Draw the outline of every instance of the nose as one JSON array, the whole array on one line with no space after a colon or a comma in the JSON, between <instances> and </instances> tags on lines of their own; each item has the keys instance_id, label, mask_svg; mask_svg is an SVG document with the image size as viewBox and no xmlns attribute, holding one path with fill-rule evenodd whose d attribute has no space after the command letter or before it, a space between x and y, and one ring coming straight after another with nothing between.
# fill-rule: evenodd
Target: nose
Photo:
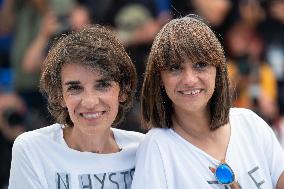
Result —
<instances>
[{"instance_id":1,"label":"nose","mask_svg":"<svg viewBox=\"0 0 284 189\"><path fill-rule=\"evenodd\" d=\"M188 65L188 66L185 67L183 71L181 80L183 84L191 85L197 82L198 80L198 73L196 73L196 72L192 67Z\"/></svg>"},{"instance_id":2,"label":"nose","mask_svg":"<svg viewBox=\"0 0 284 189\"><path fill-rule=\"evenodd\" d=\"M81 105L85 108L90 109L95 108L93 107L99 103L99 97L95 92L89 91L90 92L86 91L84 95L82 97L81 101Z\"/></svg>"}]
</instances>

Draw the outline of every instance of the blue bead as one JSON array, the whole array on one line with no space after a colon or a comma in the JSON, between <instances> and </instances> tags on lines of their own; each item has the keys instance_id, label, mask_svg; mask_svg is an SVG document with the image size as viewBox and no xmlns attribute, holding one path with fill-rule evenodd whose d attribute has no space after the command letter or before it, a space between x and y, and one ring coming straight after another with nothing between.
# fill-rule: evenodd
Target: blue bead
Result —
<instances>
[{"instance_id":1,"label":"blue bead","mask_svg":"<svg viewBox=\"0 0 284 189\"><path fill-rule=\"evenodd\" d=\"M217 179L219 183L224 184L229 184L233 182L234 180L234 174L231 168L226 164L220 164L217 168L215 173L216 179Z\"/></svg>"}]
</instances>

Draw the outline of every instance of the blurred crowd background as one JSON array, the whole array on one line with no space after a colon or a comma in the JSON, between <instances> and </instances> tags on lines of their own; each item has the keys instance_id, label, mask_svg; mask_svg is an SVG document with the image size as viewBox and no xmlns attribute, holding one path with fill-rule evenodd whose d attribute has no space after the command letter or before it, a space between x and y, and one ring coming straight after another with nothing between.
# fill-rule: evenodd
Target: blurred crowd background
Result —
<instances>
[{"instance_id":1,"label":"blurred crowd background","mask_svg":"<svg viewBox=\"0 0 284 189\"><path fill-rule=\"evenodd\" d=\"M10 165L12 144L16 136L25 131L32 130L55 122L48 112L45 98L39 93L38 86L40 70L44 59L50 47L62 35L66 34L72 30L78 30L86 25L99 23L113 29L125 46L137 69L139 79L136 99L132 110L127 117L126 122L118 127L125 129L140 131L139 104L139 96L146 60L154 37L161 27L171 19L195 13L203 17L212 27L224 47L228 64L234 107L243 107L251 109L260 115L273 129L284 147L284 0L0 0L0 154L0 189L7 187Z\"/></svg>"}]
</instances>

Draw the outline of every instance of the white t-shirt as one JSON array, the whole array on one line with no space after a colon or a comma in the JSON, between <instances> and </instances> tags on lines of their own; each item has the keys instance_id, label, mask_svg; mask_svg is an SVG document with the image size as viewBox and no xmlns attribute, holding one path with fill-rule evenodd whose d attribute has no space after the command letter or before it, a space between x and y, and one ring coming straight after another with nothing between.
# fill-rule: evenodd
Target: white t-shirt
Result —
<instances>
[{"instance_id":1,"label":"white t-shirt","mask_svg":"<svg viewBox=\"0 0 284 189\"><path fill-rule=\"evenodd\" d=\"M201 189L209 188L218 189L223 189L230 188L218 184L213 173L209 169L209 167L216 167L220 162L187 141L171 129L165 129L155 128L148 133L138 149L136 159L136 169L132 184L132 189L180 189L184 188ZM230 111L229 117L231 128L231 134L229 143L226 154L226 161L231 167L236 175L236 179L243 189L259 189L257 188L270 189L275 188L279 177L284 170L284 153L279 143L272 130L263 120L250 110L233 108Z\"/></svg>"},{"instance_id":2,"label":"white t-shirt","mask_svg":"<svg viewBox=\"0 0 284 189\"><path fill-rule=\"evenodd\" d=\"M135 164L135 156L138 145L144 137L144 134L112 128L118 146L122 149L120 152L108 154L100 154L88 152L79 152L68 147L64 140L61 125L55 124L50 126L36 130L24 133L15 140L13 147L11 167L9 185L9 189L91 189L100 188L105 189L130 188L134 172Z\"/></svg>"}]
</instances>

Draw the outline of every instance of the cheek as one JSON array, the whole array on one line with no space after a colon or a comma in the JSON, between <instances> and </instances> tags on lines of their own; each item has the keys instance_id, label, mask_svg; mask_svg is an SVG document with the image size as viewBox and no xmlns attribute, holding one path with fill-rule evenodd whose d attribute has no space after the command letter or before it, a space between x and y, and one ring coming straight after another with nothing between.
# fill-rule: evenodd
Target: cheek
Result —
<instances>
[{"instance_id":1,"label":"cheek","mask_svg":"<svg viewBox=\"0 0 284 189\"><path fill-rule=\"evenodd\" d=\"M75 109L75 108L79 102L79 98L78 97L70 96L66 96L65 95L64 100L65 107L67 107L69 114L73 114L73 113Z\"/></svg>"},{"instance_id":2,"label":"cheek","mask_svg":"<svg viewBox=\"0 0 284 189\"><path fill-rule=\"evenodd\" d=\"M111 106L115 106L115 107L119 105L119 102L123 100L123 94L121 98L119 92L119 91L112 91L111 93L105 94L101 97L105 99L105 103L106 102L110 103Z\"/></svg>"},{"instance_id":3,"label":"cheek","mask_svg":"<svg viewBox=\"0 0 284 189\"><path fill-rule=\"evenodd\" d=\"M209 82L213 89L214 87L215 89L216 81L216 77L212 77L214 78L211 78L207 81L211 81Z\"/></svg>"},{"instance_id":4,"label":"cheek","mask_svg":"<svg viewBox=\"0 0 284 189\"><path fill-rule=\"evenodd\" d=\"M164 80L162 84L164 86L162 86L164 89L167 95L170 96L170 95L172 88L172 87L169 81L168 80Z\"/></svg>"},{"instance_id":5,"label":"cheek","mask_svg":"<svg viewBox=\"0 0 284 189\"><path fill-rule=\"evenodd\" d=\"M163 86L168 97L172 100L175 98L175 90L178 84L178 79L176 78L170 77L166 77L163 81Z\"/></svg>"},{"instance_id":6,"label":"cheek","mask_svg":"<svg viewBox=\"0 0 284 189\"><path fill-rule=\"evenodd\" d=\"M211 76L211 77L206 78L206 81L209 81L207 82L208 88L210 91L210 93L211 91L213 95L215 89L216 83L216 76L214 77Z\"/></svg>"},{"instance_id":7,"label":"cheek","mask_svg":"<svg viewBox=\"0 0 284 189\"><path fill-rule=\"evenodd\" d=\"M73 109L75 109L73 105L74 104L71 104L67 102L66 103L66 107L70 117L72 118L75 110Z\"/></svg>"},{"instance_id":8,"label":"cheek","mask_svg":"<svg viewBox=\"0 0 284 189\"><path fill-rule=\"evenodd\" d=\"M212 69L207 75L207 80L211 82L209 83L214 86L215 86L216 81L217 77L216 69Z\"/></svg>"},{"instance_id":9,"label":"cheek","mask_svg":"<svg viewBox=\"0 0 284 189\"><path fill-rule=\"evenodd\" d=\"M161 77L161 85L163 85L167 92L171 92L169 91L171 90L175 87L176 81L175 81L176 79L175 78L165 74Z\"/></svg>"}]
</instances>

